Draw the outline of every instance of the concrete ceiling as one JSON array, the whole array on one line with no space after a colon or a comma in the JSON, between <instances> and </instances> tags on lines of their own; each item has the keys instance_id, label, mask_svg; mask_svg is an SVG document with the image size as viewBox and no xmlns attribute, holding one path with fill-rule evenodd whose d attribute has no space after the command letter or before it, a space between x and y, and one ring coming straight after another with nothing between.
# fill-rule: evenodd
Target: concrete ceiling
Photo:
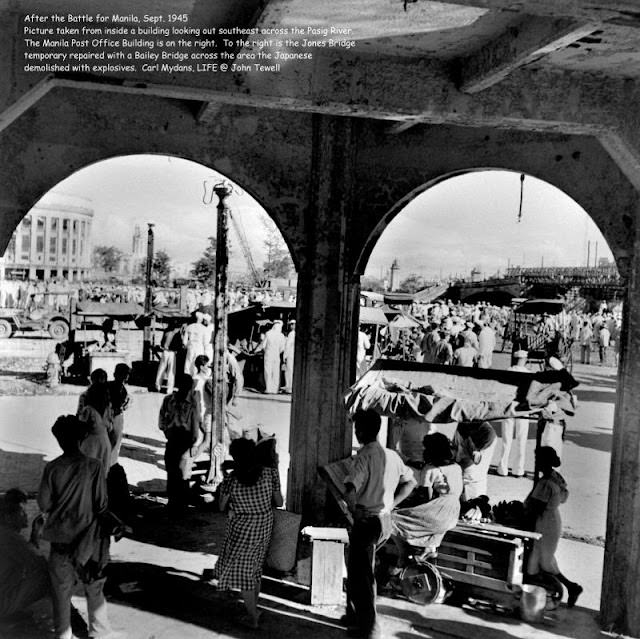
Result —
<instances>
[{"instance_id":1,"label":"concrete ceiling","mask_svg":"<svg viewBox=\"0 0 640 639\"><path fill-rule=\"evenodd\" d=\"M595 135L640 188L640 4L637 0L453 0L438 2L430 0L137 0L103 0L99 12L105 15L188 13L191 27L350 28L354 47L314 49L312 62L285 62L277 73L198 73L72 74L24 73L19 62L24 50L22 27L24 14L43 13L41 0L0 0L0 131L11 124L52 89L139 93L195 103L193 111L204 123L214 117L219 104L237 103L255 107L368 117L398 122L396 133L421 123L496 127ZM47 0L47 13L88 13L86 0Z\"/></svg>"}]
</instances>

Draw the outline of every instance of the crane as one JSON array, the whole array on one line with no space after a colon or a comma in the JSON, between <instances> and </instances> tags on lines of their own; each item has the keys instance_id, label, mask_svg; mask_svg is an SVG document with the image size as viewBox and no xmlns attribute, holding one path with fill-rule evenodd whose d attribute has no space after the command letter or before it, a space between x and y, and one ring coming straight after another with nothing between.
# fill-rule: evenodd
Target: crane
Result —
<instances>
[{"instance_id":1,"label":"crane","mask_svg":"<svg viewBox=\"0 0 640 639\"><path fill-rule=\"evenodd\" d=\"M229 211L229 216L239 240L240 246L246 261L253 276L256 286L260 287L264 287L266 283L261 277L253 259L249 245L245 234L240 222L233 213L232 211Z\"/></svg>"}]
</instances>

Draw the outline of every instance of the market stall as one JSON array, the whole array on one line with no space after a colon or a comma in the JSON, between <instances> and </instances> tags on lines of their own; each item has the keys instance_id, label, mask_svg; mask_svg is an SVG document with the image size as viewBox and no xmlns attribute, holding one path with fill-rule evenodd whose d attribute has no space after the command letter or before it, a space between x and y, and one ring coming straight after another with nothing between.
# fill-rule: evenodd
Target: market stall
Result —
<instances>
[{"instance_id":1,"label":"market stall","mask_svg":"<svg viewBox=\"0 0 640 639\"><path fill-rule=\"evenodd\" d=\"M109 302L105 303L95 302L83 302L76 305L71 314L71 322L72 330L70 338L74 355L73 371L82 376L88 376L98 368L104 369L111 378L117 364L124 363L131 367L132 359L132 352L138 346L132 335L138 329L134 322L142 316L143 308L140 304L127 302L123 303ZM102 341L90 338L88 332L100 330L104 336ZM78 328L81 332L81 340L78 342Z\"/></svg>"},{"instance_id":2,"label":"market stall","mask_svg":"<svg viewBox=\"0 0 640 639\"><path fill-rule=\"evenodd\" d=\"M393 360L378 360L371 369L358 380L345 397L346 408L351 415L360 410L373 410L389 419L387 446L397 447L396 424L404 419L424 423L426 433L432 424L477 423L514 417L530 417L538 420L537 446L548 423L556 423L574 412L575 401L571 392L577 383L566 369L531 373L434 365ZM415 601L426 603L435 599L438 579L445 577L455 584L457 590L467 596L478 596L506 605L522 592L525 550L539 534L517 528L484 521L461 521L456 527L445 534L437 559L432 562L417 560L403 572L402 588L406 596ZM331 491L340 503L344 476L348 473L352 457L321 468L321 474L328 482ZM432 595L424 597L427 590Z\"/></svg>"}]
</instances>

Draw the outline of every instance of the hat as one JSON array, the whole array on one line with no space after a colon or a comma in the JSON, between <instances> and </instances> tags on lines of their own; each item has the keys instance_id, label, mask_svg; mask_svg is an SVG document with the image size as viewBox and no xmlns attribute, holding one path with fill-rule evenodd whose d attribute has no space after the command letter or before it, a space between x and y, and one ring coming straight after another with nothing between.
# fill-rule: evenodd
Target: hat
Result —
<instances>
[{"instance_id":1,"label":"hat","mask_svg":"<svg viewBox=\"0 0 640 639\"><path fill-rule=\"evenodd\" d=\"M513 353L513 357L516 359L524 359L528 358L528 352L525 350L521 349Z\"/></svg>"},{"instance_id":2,"label":"hat","mask_svg":"<svg viewBox=\"0 0 640 639\"><path fill-rule=\"evenodd\" d=\"M205 321L210 322L212 318L212 316L211 315L207 313L203 313L202 315L202 319L207 320Z\"/></svg>"},{"instance_id":3,"label":"hat","mask_svg":"<svg viewBox=\"0 0 640 639\"><path fill-rule=\"evenodd\" d=\"M562 363L558 358L554 357L550 357L548 361L548 364L551 369L558 371L564 369L564 365Z\"/></svg>"},{"instance_id":4,"label":"hat","mask_svg":"<svg viewBox=\"0 0 640 639\"><path fill-rule=\"evenodd\" d=\"M273 323L274 325L279 324L283 324L282 320L278 319L275 319Z\"/></svg>"},{"instance_id":5,"label":"hat","mask_svg":"<svg viewBox=\"0 0 640 639\"><path fill-rule=\"evenodd\" d=\"M204 313L200 312L201 311L196 311L195 314L196 319L198 320L202 320L204 316Z\"/></svg>"},{"instance_id":6,"label":"hat","mask_svg":"<svg viewBox=\"0 0 640 639\"><path fill-rule=\"evenodd\" d=\"M465 324L468 328L473 328L474 324L472 321L466 321Z\"/></svg>"},{"instance_id":7,"label":"hat","mask_svg":"<svg viewBox=\"0 0 640 639\"><path fill-rule=\"evenodd\" d=\"M289 325L296 324L296 320L294 319L292 319L288 321Z\"/></svg>"}]
</instances>

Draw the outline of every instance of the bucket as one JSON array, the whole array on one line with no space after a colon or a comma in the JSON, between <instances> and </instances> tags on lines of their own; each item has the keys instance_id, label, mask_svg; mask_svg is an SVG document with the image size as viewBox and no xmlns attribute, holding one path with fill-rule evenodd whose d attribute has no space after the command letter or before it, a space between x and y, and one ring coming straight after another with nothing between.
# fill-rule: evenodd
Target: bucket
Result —
<instances>
[{"instance_id":1,"label":"bucket","mask_svg":"<svg viewBox=\"0 0 640 639\"><path fill-rule=\"evenodd\" d=\"M547 598L547 592L543 587L529 584L523 584L520 602L520 612L521 618L525 621L535 623L543 622L545 609Z\"/></svg>"}]
</instances>

